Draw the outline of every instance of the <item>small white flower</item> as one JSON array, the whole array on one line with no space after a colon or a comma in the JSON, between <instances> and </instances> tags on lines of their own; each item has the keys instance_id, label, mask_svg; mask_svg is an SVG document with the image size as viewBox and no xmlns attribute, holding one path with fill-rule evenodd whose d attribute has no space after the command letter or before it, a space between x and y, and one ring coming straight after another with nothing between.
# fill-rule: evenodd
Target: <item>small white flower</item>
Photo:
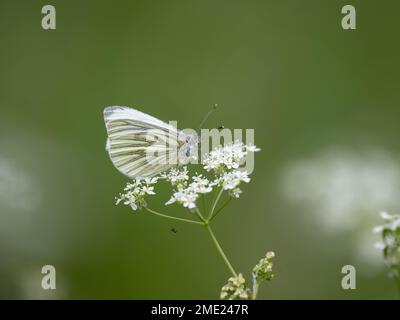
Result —
<instances>
[{"instance_id":1,"label":"small white flower","mask_svg":"<svg viewBox=\"0 0 400 320\"><path fill-rule=\"evenodd\" d=\"M246 183L250 182L250 179L246 171L236 170L234 170L234 171L222 174L224 175L215 181L217 184L222 185L224 190L231 190L237 188L241 182L245 182Z\"/></svg>"},{"instance_id":2,"label":"small white flower","mask_svg":"<svg viewBox=\"0 0 400 320\"><path fill-rule=\"evenodd\" d=\"M125 192L119 195L116 199L116 205L120 204L122 201L124 205L130 206L134 211L141 209L146 206L145 195L155 195L153 184L157 183L158 178L147 178L149 179L139 180L140 179L135 180L131 183L127 183L126 187L124 189Z\"/></svg>"},{"instance_id":3,"label":"small white flower","mask_svg":"<svg viewBox=\"0 0 400 320\"><path fill-rule=\"evenodd\" d=\"M400 217L396 218L398 219L393 219L395 220L391 223L390 228L391 226L391 230L396 231L400 226Z\"/></svg>"},{"instance_id":4,"label":"small white flower","mask_svg":"<svg viewBox=\"0 0 400 320\"><path fill-rule=\"evenodd\" d=\"M162 175L162 177L166 179L168 181L173 185L185 184L186 182L189 178L188 171L186 166L182 167L182 169L174 168L173 168L168 172Z\"/></svg>"},{"instance_id":5,"label":"small white flower","mask_svg":"<svg viewBox=\"0 0 400 320\"><path fill-rule=\"evenodd\" d=\"M182 202L183 206L188 208L191 209L195 208L196 206L195 202L197 199L198 195L194 193L188 193L185 198Z\"/></svg>"},{"instance_id":6,"label":"small white flower","mask_svg":"<svg viewBox=\"0 0 400 320\"><path fill-rule=\"evenodd\" d=\"M132 210L136 211L138 209L138 205L137 207L136 203L132 202L129 204L132 209Z\"/></svg>"},{"instance_id":7,"label":"small white flower","mask_svg":"<svg viewBox=\"0 0 400 320\"><path fill-rule=\"evenodd\" d=\"M145 178L144 181L147 185L153 185L157 183L159 178L160 177L153 177L149 178Z\"/></svg>"},{"instance_id":8,"label":"small white flower","mask_svg":"<svg viewBox=\"0 0 400 320\"><path fill-rule=\"evenodd\" d=\"M185 207L191 209L195 208L196 204L195 203L198 197L198 194L194 192L189 188L181 188L172 195L171 199L166 202L166 206L167 205L177 202L181 204Z\"/></svg>"},{"instance_id":9,"label":"small white flower","mask_svg":"<svg viewBox=\"0 0 400 320\"><path fill-rule=\"evenodd\" d=\"M380 213L381 218L385 220L389 220L393 217L391 215L386 212L384 212L384 211Z\"/></svg>"},{"instance_id":10,"label":"small white flower","mask_svg":"<svg viewBox=\"0 0 400 320\"><path fill-rule=\"evenodd\" d=\"M246 146L246 151L251 152L257 152L261 150L262 149L255 147L257 146L251 145L246 145L245 148Z\"/></svg>"},{"instance_id":11,"label":"small white flower","mask_svg":"<svg viewBox=\"0 0 400 320\"><path fill-rule=\"evenodd\" d=\"M193 192L197 193L201 193L203 194L208 193L212 191L212 186L209 181L209 180L205 178L201 175L196 175L198 176L193 176L193 181L190 185L189 188L191 188Z\"/></svg>"},{"instance_id":12,"label":"small white flower","mask_svg":"<svg viewBox=\"0 0 400 320\"><path fill-rule=\"evenodd\" d=\"M381 233L384 229L385 228L381 225L374 227L372 231L374 233Z\"/></svg>"},{"instance_id":13,"label":"small white flower","mask_svg":"<svg viewBox=\"0 0 400 320\"><path fill-rule=\"evenodd\" d=\"M165 203L165 205L169 205L175 203L177 201L177 197L175 197L175 193L176 194L175 192L172 197Z\"/></svg>"},{"instance_id":14,"label":"small white flower","mask_svg":"<svg viewBox=\"0 0 400 320\"><path fill-rule=\"evenodd\" d=\"M143 194L154 195L155 195L154 188L155 187L149 186L151 187L145 186L143 186L142 189Z\"/></svg>"},{"instance_id":15,"label":"small white flower","mask_svg":"<svg viewBox=\"0 0 400 320\"><path fill-rule=\"evenodd\" d=\"M239 197L242 192L240 188L234 188L236 189L232 189L230 192L230 196L235 198L239 198Z\"/></svg>"},{"instance_id":16,"label":"small white flower","mask_svg":"<svg viewBox=\"0 0 400 320\"><path fill-rule=\"evenodd\" d=\"M125 189L124 187L124 191L128 191L136 188L139 186L140 186L140 181L135 181L132 183L127 183Z\"/></svg>"},{"instance_id":17,"label":"small white flower","mask_svg":"<svg viewBox=\"0 0 400 320\"><path fill-rule=\"evenodd\" d=\"M386 222L385 226L381 225L376 227L372 230L379 230L376 232L380 232L382 231L386 228L392 230L392 231L396 231L396 229L400 227L400 216L398 215L393 215L389 214L386 212L381 212L380 215L382 219Z\"/></svg>"},{"instance_id":18,"label":"small white flower","mask_svg":"<svg viewBox=\"0 0 400 320\"><path fill-rule=\"evenodd\" d=\"M228 144L222 147L218 147L213 150L207 155L205 157L203 161L204 169L208 171L213 170L217 172L226 170L237 169L243 161L247 153L247 146L242 143L238 141L232 144ZM248 146L253 150L255 148Z\"/></svg>"},{"instance_id":19,"label":"small white flower","mask_svg":"<svg viewBox=\"0 0 400 320\"><path fill-rule=\"evenodd\" d=\"M250 182L250 178L248 177L248 173L245 171L238 170L234 172L234 173L239 180L245 182L245 183L249 183Z\"/></svg>"},{"instance_id":20,"label":"small white flower","mask_svg":"<svg viewBox=\"0 0 400 320\"><path fill-rule=\"evenodd\" d=\"M178 185L178 189L173 195L167 202L166 205L168 205L177 202L190 209L196 208L196 203L195 203L198 198L199 194L203 194L211 192L214 184L210 183L210 181L201 175L197 175L192 177L192 181L189 185L187 182L183 185Z\"/></svg>"},{"instance_id":21,"label":"small white flower","mask_svg":"<svg viewBox=\"0 0 400 320\"><path fill-rule=\"evenodd\" d=\"M382 242L376 242L374 245L375 248L381 250L383 250L385 248L385 244Z\"/></svg>"},{"instance_id":22,"label":"small white flower","mask_svg":"<svg viewBox=\"0 0 400 320\"><path fill-rule=\"evenodd\" d=\"M226 190L230 190L235 188L240 184L240 180L232 173L225 173L223 177L223 188Z\"/></svg>"},{"instance_id":23,"label":"small white flower","mask_svg":"<svg viewBox=\"0 0 400 320\"><path fill-rule=\"evenodd\" d=\"M212 170L219 174L228 171L238 169L242 163L243 163L248 152L256 152L260 150L260 149L253 145L246 145L238 141L234 143L228 144L222 147L217 147L204 157L203 164L205 170L210 171Z\"/></svg>"}]
</instances>

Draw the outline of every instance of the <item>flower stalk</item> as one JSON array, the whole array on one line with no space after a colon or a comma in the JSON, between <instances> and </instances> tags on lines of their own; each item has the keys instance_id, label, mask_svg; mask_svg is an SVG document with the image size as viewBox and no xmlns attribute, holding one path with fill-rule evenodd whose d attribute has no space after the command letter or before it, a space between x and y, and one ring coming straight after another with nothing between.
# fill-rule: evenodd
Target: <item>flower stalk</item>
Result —
<instances>
[{"instance_id":1,"label":"flower stalk","mask_svg":"<svg viewBox=\"0 0 400 320\"><path fill-rule=\"evenodd\" d=\"M236 271L235 271L230 262L226 256L223 250L213 232L209 224L208 225L207 223L206 228L210 235L212 239L215 246L219 252L225 263L230 271L235 278L237 275Z\"/></svg>"},{"instance_id":2,"label":"flower stalk","mask_svg":"<svg viewBox=\"0 0 400 320\"><path fill-rule=\"evenodd\" d=\"M197 221L183 218L177 217L172 216L160 213L147 207L144 208L149 212L153 214L161 217L170 219L180 221L196 224L200 224L201 225L202 223Z\"/></svg>"}]
</instances>

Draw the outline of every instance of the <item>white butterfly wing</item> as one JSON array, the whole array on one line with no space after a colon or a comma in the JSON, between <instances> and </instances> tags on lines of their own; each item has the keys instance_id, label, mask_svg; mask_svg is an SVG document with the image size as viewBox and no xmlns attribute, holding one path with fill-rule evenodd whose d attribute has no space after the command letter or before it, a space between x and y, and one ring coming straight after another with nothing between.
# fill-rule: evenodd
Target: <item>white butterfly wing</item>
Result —
<instances>
[{"instance_id":1,"label":"white butterfly wing","mask_svg":"<svg viewBox=\"0 0 400 320\"><path fill-rule=\"evenodd\" d=\"M104 118L108 136L106 148L115 167L122 173L130 178L139 178L150 177L169 169L178 163L177 150L186 143L184 134L178 131L175 127L160 120L137 110L127 107L113 106L105 108L104 113Z\"/></svg>"}]
</instances>

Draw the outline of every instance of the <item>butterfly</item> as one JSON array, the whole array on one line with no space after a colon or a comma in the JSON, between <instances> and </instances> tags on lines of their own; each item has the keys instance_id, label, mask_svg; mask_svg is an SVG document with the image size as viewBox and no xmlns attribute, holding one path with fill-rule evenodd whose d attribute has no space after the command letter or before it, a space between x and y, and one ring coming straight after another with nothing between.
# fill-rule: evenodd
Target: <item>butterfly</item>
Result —
<instances>
[{"instance_id":1,"label":"butterfly","mask_svg":"<svg viewBox=\"0 0 400 320\"><path fill-rule=\"evenodd\" d=\"M123 106L111 106L104 109L104 119L108 137L106 144L106 149L114 166L123 174L130 178L135 179L145 178L154 176L175 166L188 163L196 155L199 140L197 134L188 135L173 126L147 114L131 108Z\"/></svg>"}]
</instances>

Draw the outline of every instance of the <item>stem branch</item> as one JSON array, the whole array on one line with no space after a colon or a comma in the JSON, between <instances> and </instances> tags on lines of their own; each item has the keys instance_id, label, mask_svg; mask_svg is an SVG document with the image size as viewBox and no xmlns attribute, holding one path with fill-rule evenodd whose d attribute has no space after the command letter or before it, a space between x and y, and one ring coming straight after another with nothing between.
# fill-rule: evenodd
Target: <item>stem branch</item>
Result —
<instances>
[{"instance_id":1,"label":"stem branch","mask_svg":"<svg viewBox=\"0 0 400 320\"><path fill-rule=\"evenodd\" d=\"M163 214L146 207L145 208L146 210L151 213L158 216L174 220L176 220L190 223L199 224L204 224L201 222L195 221L193 220L176 217Z\"/></svg>"},{"instance_id":2,"label":"stem branch","mask_svg":"<svg viewBox=\"0 0 400 320\"><path fill-rule=\"evenodd\" d=\"M209 219L209 221L212 221L217 215L220 211L222 211L225 207L226 206L228 205L232 198L233 197L229 197L227 201L226 199L226 202L216 211L215 212Z\"/></svg>"},{"instance_id":3,"label":"stem branch","mask_svg":"<svg viewBox=\"0 0 400 320\"><path fill-rule=\"evenodd\" d=\"M194 210L196 214L200 220L201 221L200 223L204 225L208 224L207 223L205 219L198 208L196 207Z\"/></svg>"},{"instance_id":4,"label":"stem branch","mask_svg":"<svg viewBox=\"0 0 400 320\"><path fill-rule=\"evenodd\" d=\"M212 217L215 210L216 206L220 199L220 197L221 197L224 190L222 187L221 187L215 200L213 203L208 219L210 222L211 217Z\"/></svg>"}]
</instances>

